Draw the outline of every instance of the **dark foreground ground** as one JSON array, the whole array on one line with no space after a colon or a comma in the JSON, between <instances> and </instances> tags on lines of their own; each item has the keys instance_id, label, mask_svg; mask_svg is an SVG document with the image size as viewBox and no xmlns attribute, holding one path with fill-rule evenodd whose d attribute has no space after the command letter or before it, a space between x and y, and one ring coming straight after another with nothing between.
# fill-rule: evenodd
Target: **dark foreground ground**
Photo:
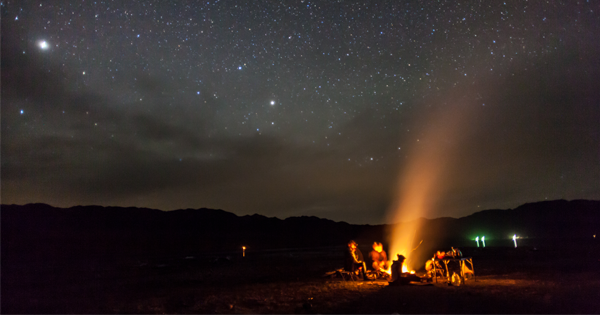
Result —
<instances>
[{"instance_id":1,"label":"dark foreground ground","mask_svg":"<svg viewBox=\"0 0 600 315\"><path fill-rule=\"evenodd\" d=\"M15 265L3 261L2 270L2 313L348 313L598 313L600 309L600 246L596 241L587 243L565 243L554 246L550 244L537 248L488 248L484 250L464 249L474 260L476 279L458 287L448 285L443 282L390 287L386 281L345 282L338 278L323 277L324 272L342 267L342 252L336 248L254 253L250 252L245 258L232 254L160 258L134 258L110 260L100 258L66 262L32 262Z\"/></svg>"}]
</instances>

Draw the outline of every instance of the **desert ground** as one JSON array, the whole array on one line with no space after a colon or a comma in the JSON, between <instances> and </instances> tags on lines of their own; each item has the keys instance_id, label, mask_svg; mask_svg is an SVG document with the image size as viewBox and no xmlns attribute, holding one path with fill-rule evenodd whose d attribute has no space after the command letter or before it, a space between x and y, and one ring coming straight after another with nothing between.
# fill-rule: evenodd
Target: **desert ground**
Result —
<instances>
[{"instance_id":1,"label":"desert ground","mask_svg":"<svg viewBox=\"0 0 600 315\"><path fill-rule=\"evenodd\" d=\"M208 253L177 257L124 257L110 259L103 257L65 262L40 261L15 264L2 262L2 313L389 313L598 313L600 309L600 241L587 241L547 241L542 246L472 248L464 248L462 252L473 257L476 277L459 286L450 286L441 279L436 283L413 283L401 286L390 286L387 281L345 281L337 277L324 277L324 273L343 267L343 247L252 252L248 250L244 258L240 253Z\"/></svg>"}]
</instances>

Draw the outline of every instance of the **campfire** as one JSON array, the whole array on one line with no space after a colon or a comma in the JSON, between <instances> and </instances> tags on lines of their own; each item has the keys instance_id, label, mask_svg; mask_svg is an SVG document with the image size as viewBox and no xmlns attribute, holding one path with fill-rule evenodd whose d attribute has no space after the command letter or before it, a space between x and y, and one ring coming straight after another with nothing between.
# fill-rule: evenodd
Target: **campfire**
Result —
<instances>
[{"instance_id":1,"label":"campfire","mask_svg":"<svg viewBox=\"0 0 600 315\"><path fill-rule=\"evenodd\" d=\"M415 274L415 270L410 270L409 272L407 265L403 263L401 267L401 273L406 273ZM392 275L392 267L391 265L386 269L381 269L379 270L388 274L388 275Z\"/></svg>"},{"instance_id":2,"label":"campfire","mask_svg":"<svg viewBox=\"0 0 600 315\"><path fill-rule=\"evenodd\" d=\"M372 269L368 270L362 254L353 240L348 243L348 249L345 260L347 265L342 269L326 273L325 276L341 276L343 280L349 279L356 280L361 278L366 281L381 279L388 281L391 285L406 284L413 281L420 282L423 280L415 274L414 270L410 271L405 263L406 257L396 253L398 259L393 261L388 260L387 254L383 249L383 244L376 242L373 243L373 249L369 254L372 264Z\"/></svg>"}]
</instances>

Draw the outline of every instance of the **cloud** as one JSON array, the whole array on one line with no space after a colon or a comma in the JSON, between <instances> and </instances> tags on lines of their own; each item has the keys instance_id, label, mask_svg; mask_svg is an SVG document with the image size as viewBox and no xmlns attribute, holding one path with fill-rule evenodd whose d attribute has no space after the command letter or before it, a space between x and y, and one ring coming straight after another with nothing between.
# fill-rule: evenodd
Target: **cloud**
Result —
<instances>
[{"instance_id":1,"label":"cloud","mask_svg":"<svg viewBox=\"0 0 600 315\"><path fill-rule=\"evenodd\" d=\"M369 164L371 155L378 159L392 148L396 151L395 135L380 128L381 117L371 110L339 129L348 136L331 139L336 149L328 149L321 143L313 146L284 140L267 134L239 137L208 133L218 121L216 113L223 104L213 98L201 98L202 108L196 107L197 101L184 98L168 105L166 100L173 88L159 80L145 78L140 80L145 102L120 103L101 91L73 92L57 71L47 72L36 58L17 55L4 57L3 80L13 82L2 87L7 96L4 100L2 162L3 190L6 202L22 203L36 201L48 202L55 205L92 204L134 205L166 209L213 206L244 214L256 212L273 215L328 215L340 220L365 216L364 209L378 207L382 213L385 196L391 177L386 169ZM395 128L395 117L389 121L390 130ZM384 160L383 164L389 169L395 164ZM19 106L25 106L25 115L19 113ZM356 163L363 163L363 167L356 167ZM19 72L16 67L28 70Z\"/></svg>"},{"instance_id":2,"label":"cloud","mask_svg":"<svg viewBox=\"0 0 600 315\"><path fill-rule=\"evenodd\" d=\"M600 126L598 70L587 67L593 58L587 54L541 61L526 71L518 71L522 66L503 69L502 77L479 78L474 82L447 89L440 98L409 97L398 111L370 104L350 121L336 126L326 138L309 142L301 136L312 132L296 126L288 127L287 132L237 135L221 130L229 109L227 104L203 90L200 94L180 95L178 85L160 77L138 76L137 87L143 100L126 98L104 86L74 89L78 77L51 64L43 55L23 54L2 36L2 195L4 203L46 202L58 206L93 204L149 207L163 209L213 207L241 214L259 213L272 216L313 215L351 222L381 223L395 193L397 180L407 173L407 164L424 148L436 148L441 174L434 197L439 200L430 216L463 215L487 207L514 207L523 202L539 200L545 196L600 196L596 183L600 182L599 150ZM265 115L277 115L277 108ZM267 92L257 89L264 99Z\"/></svg>"}]
</instances>

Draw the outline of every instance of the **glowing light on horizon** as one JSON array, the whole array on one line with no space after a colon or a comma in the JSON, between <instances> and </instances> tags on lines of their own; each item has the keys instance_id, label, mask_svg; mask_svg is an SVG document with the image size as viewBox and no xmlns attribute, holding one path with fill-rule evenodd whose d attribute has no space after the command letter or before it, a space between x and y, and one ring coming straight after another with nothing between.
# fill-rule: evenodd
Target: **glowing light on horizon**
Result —
<instances>
[{"instance_id":1,"label":"glowing light on horizon","mask_svg":"<svg viewBox=\"0 0 600 315\"><path fill-rule=\"evenodd\" d=\"M482 236L482 237L481 241L482 239L482 244L485 249L485 236Z\"/></svg>"},{"instance_id":2,"label":"glowing light on horizon","mask_svg":"<svg viewBox=\"0 0 600 315\"><path fill-rule=\"evenodd\" d=\"M512 240L513 238L515 248L517 248L516 234L514 234Z\"/></svg>"},{"instance_id":3,"label":"glowing light on horizon","mask_svg":"<svg viewBox=\"0 0 600 315\"><path fill-rule=\"evenodd\" d=\"M478 249L480 245L479 244L479 237L477 236L475 240L476 240L477 245Z\"/></svg>"}]
</instances>

